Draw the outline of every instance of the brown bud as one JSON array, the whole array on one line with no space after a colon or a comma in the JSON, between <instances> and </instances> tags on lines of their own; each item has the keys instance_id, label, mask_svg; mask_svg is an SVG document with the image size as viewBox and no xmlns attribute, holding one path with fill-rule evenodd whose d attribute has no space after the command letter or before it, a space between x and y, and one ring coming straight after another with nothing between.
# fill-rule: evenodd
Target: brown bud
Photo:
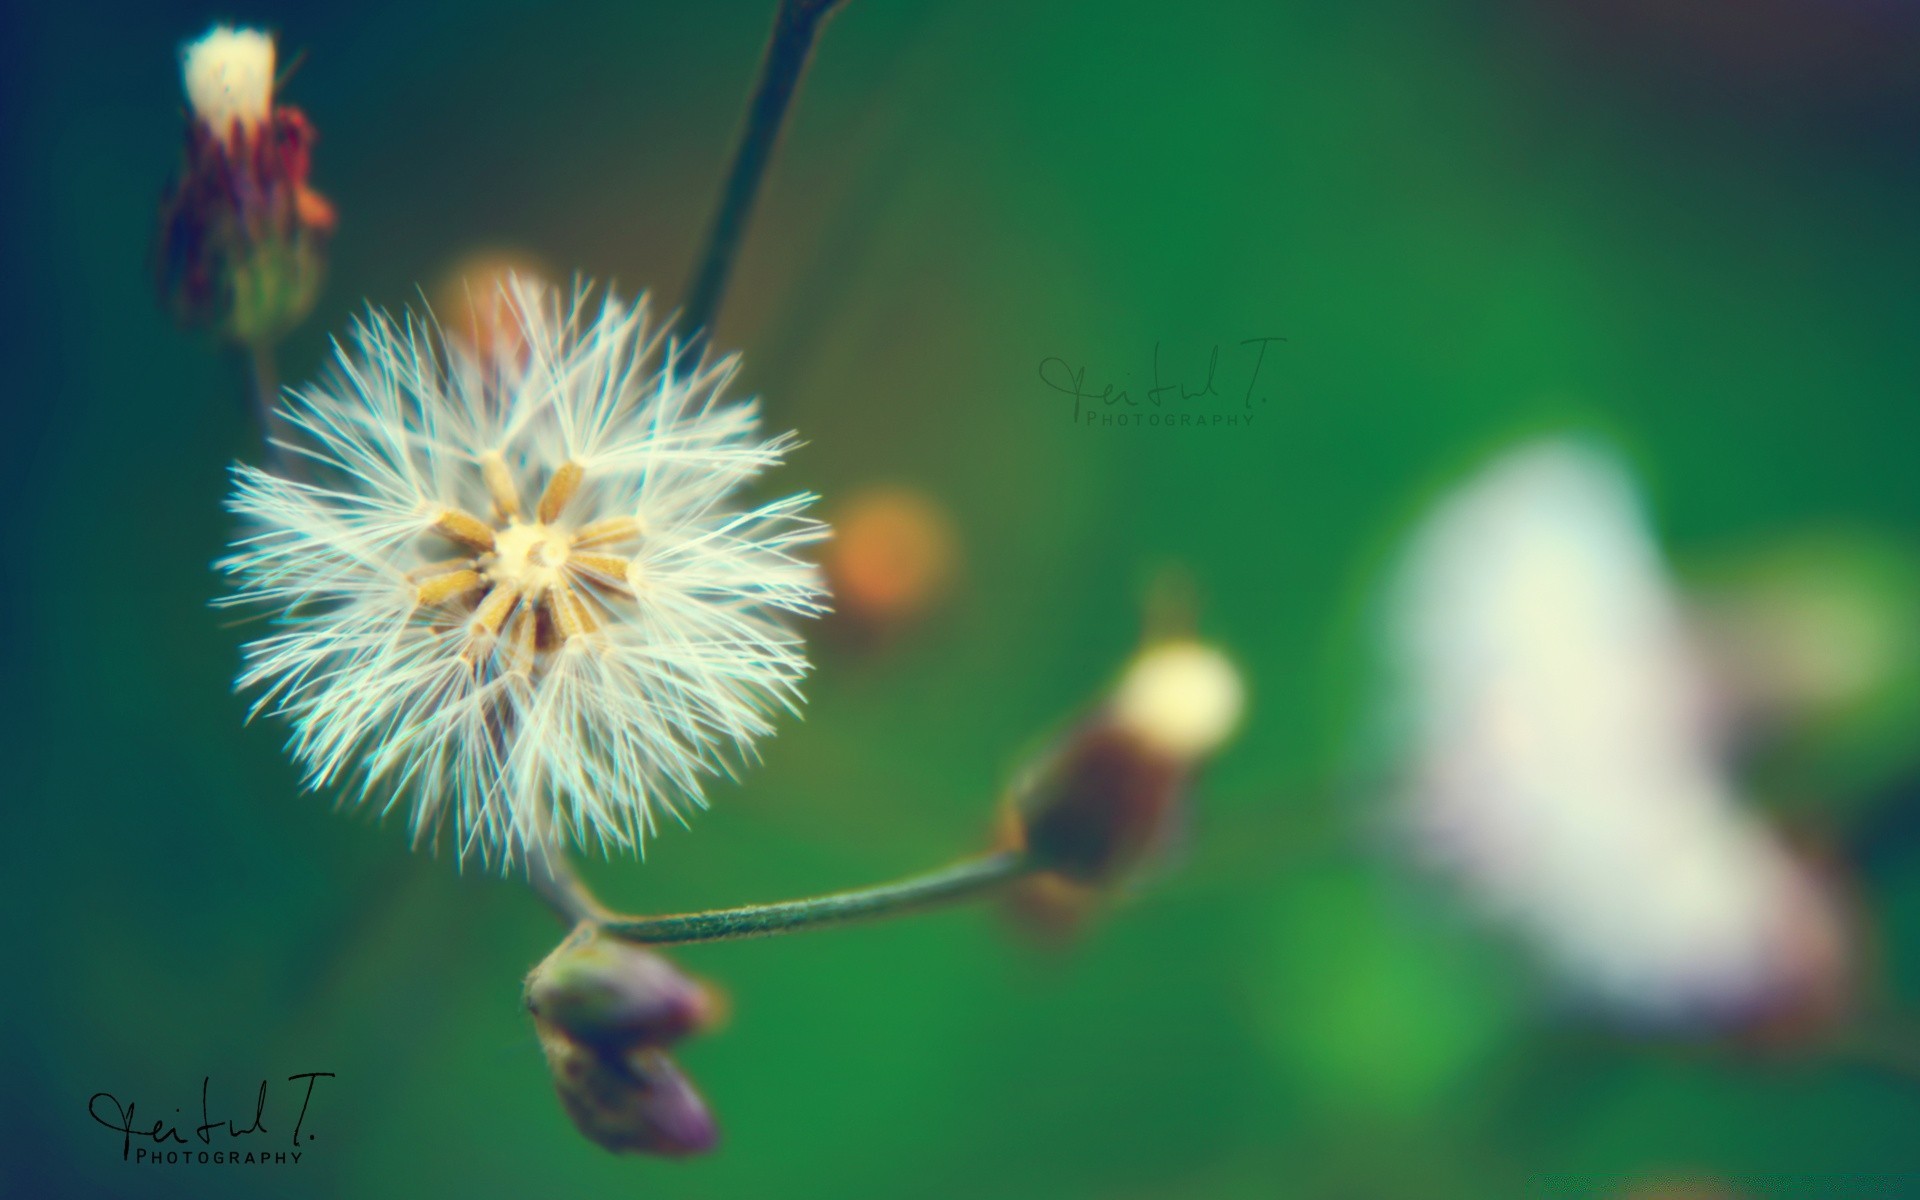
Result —
<instances>
[{"instance_id":1,"label":"brown bud","mask_svg":"<svg viewBox=\"0 0 1920 1200\"><path fill-rule=\"evenodd\" d=\"M1040 872L1025 876L1011 885L1007 892L1004 906L1007 917L1035 941L1044 944L1059 945L1071 942L1111 899L1105 889L1073 880L1052 872Z\"/></svg>"},{"instance_id":2,"label":"brown bud","mask_svg":"<svg viewBox=\"0 0 1920 1200\"><path fill-rule=\"evenodd\" d=\"M1019 843L1059 875L1084 884L1107 883L1137 867L1162 841L1177 816L1178 802L1191 773L1229 737L1239 720L1243 699L1239 674L1218 650L1184 639L1151 645L1133 659L1107 702L1067 738L1015 792Z\"/></svg>"},{"instance_id":3,"label":"brown bud","mask_svg":"<svg viewBox=\"0 0 1920 1200\"><path fill-rule=\"evenodd\" d=\"M1106 882L1136 866L1155 844L1181 792L1183 771L1173 758L1158 752L1126 728L1097 719L1078 730L1032 780L1021 801L1026 848L1052 869L1072 880L1088 883Z\"/></svg>"},{"instance_id":4,"label":"brown bud","mask_svg":"<svg viewBox=\"0 0 1920 1200\"><path fill-rule=\"evenodd\" d=\"M606 936L590 923L582 923L529 975L525 994L558 1094L570 1117L584 1134L609 1150L680 1156L701 1153L713 1146L718 1133L705 1103L661 1047L714 1022L719 1004L712 992L651 950Z\"/></svg>"}]
</instances>

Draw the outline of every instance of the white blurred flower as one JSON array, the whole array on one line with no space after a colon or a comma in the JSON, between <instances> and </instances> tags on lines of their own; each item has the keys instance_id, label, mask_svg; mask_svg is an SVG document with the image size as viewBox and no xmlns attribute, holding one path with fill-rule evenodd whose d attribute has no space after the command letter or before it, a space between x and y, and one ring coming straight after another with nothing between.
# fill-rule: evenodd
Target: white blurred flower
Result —
<instances>
[{"instance_id":1,"label":"white blurred flower","mask_svg":"<svg viewBox=\"0 0 1920 1200\"><path fill-rule=\"evenodd\" d=\"M1415 536L1392 616L1395 656L1404 669L1413 757L1405 814L1426 854L1459 876L1497 916L1522 928L1572 980L1630 1014L1662 1020L1728 1016L1770 1007L1806 985L1805 972L1832 961L1840 931L1829 899L1763 825L1743 811L1720 762L1706 688L1675 597L1630 484L1612 458L1573 442L1542 442L1511 452L1443 501Z\"/></svg>"},{"instance_id":2,"label":"white blurred flower","mask_svg":"<svg viewBox=\"0 0 1920 1200\"><path fill-rule=\"evenodd\" d=\"M451 823L458 852L504 863L566 839L633 848L685 802L701 803L700 776L747 755L776 707L794 708L807 665L798 637L779 617L822 611L819 574L794 553L825 531L802 514L814 497L797 495L742 512L726 506L731 493L783 457L792 437L759 438L755 405L722 400L737 361L662 364L664 335L649 329L645 306L570 298L516 279L505 298L521 333L484 356L428 324L370 311L322 385L288 395L289 450L308 465L309 482L240 465L230 506L246 524L223 568L238 578L232 602L271 609L280 629L248 645L240 686L265 689L256 705L292 721L291 751L315 788L357 775L359 798L409 804L416 839Z\"/></svg>"}]
</instances>

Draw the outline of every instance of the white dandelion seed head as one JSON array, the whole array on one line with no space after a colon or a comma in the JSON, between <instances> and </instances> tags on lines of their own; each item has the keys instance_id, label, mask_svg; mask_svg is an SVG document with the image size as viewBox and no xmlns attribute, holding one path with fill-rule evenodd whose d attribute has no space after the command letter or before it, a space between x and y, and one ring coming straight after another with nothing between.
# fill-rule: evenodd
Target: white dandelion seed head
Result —
<instances>
[{"instance_id":1,"label":"white dandelion seed head","mask_svg":"<svg viewBox=\"0 0 1920 1200\"><path fill-rule=\"evenodd\" d=\"M821 577L798 553L826 530L803 514L815 498L803 494L742 510L730 498L794 446L791 435L761 438L754 404L723 399L738 360L691 363L649 322L645 305L558 292L518 278L507 282L505 303L522 334L482 354L423 319L371 310L337 351L330 376L282 401L300 479L238 465L230 505L244 526L222 566L238 583L227 603L269 610L277 628L247 646L239 687L260 691L255 707L291 722L290 751L314 788L349 782L357 799L407 808L417 841L450 827L460 856L505 865L562 842L640 849L663 815L683 819L688 805L702 805L702 777L746 761L777 710L795 710L808 661L787 617L824 611Z\"/></svg>"},{"instance_id":2,"label":"white dandelion seed head","mask_svg":"<svg viewBox=\"0 0 1920 1200\"><path fill-rule=\"evenodd\" d=\"M1578 989L1632 1016L1661 1020L1713 1019L1764 1006L1803 984L1805 930L1836 936L1838 916L1809 873L1744 805L1726 770L1702 665L1633 488L1616 460L1584 444L1549 440L1505 455L1441 502L1414 538L1393 616L1396 659L1404 671L1412 753L1402 815L1427 857L1459 878L1492 914L1527 935Z\"/></svg>"},{"instance_id":3,"label":"white dandelion seed head","mask_svg":"<svg viewBox=\"0 0 1920 1200\"><path fill-rule=\"evenodd\" d=\"M242 130L250 131L266 120L270 111L275 69L275 48L272 36L262 31L215 25L205 35L182 48L183 80L188 99L196 117L222 139L228 138L237 121Z\"/></svg>"}]
</instances>

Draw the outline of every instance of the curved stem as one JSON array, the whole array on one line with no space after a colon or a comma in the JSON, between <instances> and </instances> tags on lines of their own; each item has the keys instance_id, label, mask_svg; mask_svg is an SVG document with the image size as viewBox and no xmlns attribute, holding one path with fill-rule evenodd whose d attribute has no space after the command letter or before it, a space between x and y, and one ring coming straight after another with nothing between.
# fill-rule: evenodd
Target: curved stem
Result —
<instances>
[{"instance_id":1,"label":"curved stem","mask_svg":"<svg viewBox=\"0 0 1920 1200\"><path fill-rule=\"evenodd\" d=\"M528 851L527 867L530 886L566 925L573 926L585 922L598 922L610 916L575 872L563 851L537 848Z\"/></svg>"},{"instance_id":2,"label":"curved stem","mask_svg":"<svg viewBox=\"0 0 1920 1200\"><path fill-rule=\"evenodd\" d=\"M745 231L793 97L811 54L822 22L844 0L781 0L727 177L677 323L679 337L688 347L707 334L718 312Z\"/></svg>"},{"instance_id":3,"label":"curved stem","mask_svg":"<svg viewBox=\"0 0 1920 1200\"><path fill-rule=\"evenodd\" d=\"M901 913L977 896L1035 869L1033 860L1021 851L999 851L962 861L942 869L895 882L808 899L660 917L639 917L603 914L597 920L603 932L615 937L642 944L706 942L767 936L813 927Z\"/></svg>"}]
</instances>

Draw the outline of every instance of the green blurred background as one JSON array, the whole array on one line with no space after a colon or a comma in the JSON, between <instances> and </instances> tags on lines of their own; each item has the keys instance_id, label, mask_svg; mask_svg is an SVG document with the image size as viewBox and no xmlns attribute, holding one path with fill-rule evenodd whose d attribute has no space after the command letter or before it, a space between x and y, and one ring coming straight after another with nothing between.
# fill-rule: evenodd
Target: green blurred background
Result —
<instances>
[{"instance_id":1,"label":"green blurred background","mask_svg":"<svg viewBox=\"0 0 1920 1200\"><path fill-rule=\"evenodd\" d=\"M680 1053L723 1123L721 1150L692 1163L611 1158L579 1137L555 1101L517 989L560 932L526 890L407 850L405 834L299 793L271 721L248 728L230 686L242 634L212 609L227 463L255 455L232 364L164 319L145 273L154 209L181 138L176 48L216 18L268 25L304 61L283 94L320 127L315 181L342 213L322 306L283 351L287 378L306 379L360 304L406 305L475 248L503 247L673 302L687 273L771 15L770 4L95 5L9 6L4 41L9 479L7 622L9 978L1 1178L6 1195L1355 1196L1609 1195L1648 1179L1720 1179L1753 1196L1920 1194L1920 1042L1754 1053L1605 1034L1553 1007L1524 965L1378 852L1366 754L1373 672L1369 607L1407 520L1459 467L1511 435L1574 424L1618 440L1649 483L1664 538L1683 566L1812 528L1847 529L1907 551L1920 522L1920 12L1891 2L1652 5L935 3L856 0L828 28L746 248L718 340L746 352L746 386L809 442L770 484L843 498L873 484L910 484L946 508L964 554L951 602L883 654L820 640L807 713L766 746L766 763L637 862L589 863L593 884L622 908L665 911L803 894L928 867L979 843L1006 774L1101 687L1135 644L1149 583L1170 565L1192 578L1203 632L1241 659L1253 691L1247 726L1205 781L1180 860L1068 954L1036 952L983 908L677 956L731 991L732 1024ZM259 1078L328 1069L298 1168L135 1168L84 1111L92 1092L190 1106L204 1074L242 1108ZM1272 396L1250 430L1079 429L1035 369L1056 354L1114 381L1254 336L1282 336L1261 375ZM1810 817L1846 846L1872 937L1875 1003L1892 1014L1920 1003L1920 821L1890 768Z\"/></svg>"}]
</instances>

